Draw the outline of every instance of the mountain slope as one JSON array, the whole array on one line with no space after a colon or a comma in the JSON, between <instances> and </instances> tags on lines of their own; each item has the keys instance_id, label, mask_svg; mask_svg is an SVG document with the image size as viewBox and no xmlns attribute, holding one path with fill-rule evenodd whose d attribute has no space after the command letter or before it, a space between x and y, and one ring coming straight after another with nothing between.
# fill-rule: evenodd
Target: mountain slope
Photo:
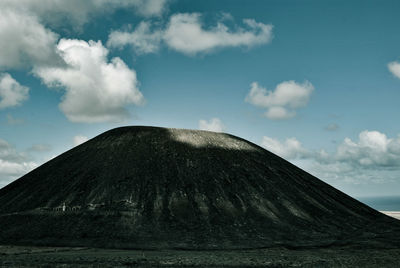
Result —
<instances>
[{"instance_id":1,"label":"mountain slope","mask_svg":"<svg viewBox=\"0 0 400 268\"><path fill-rule=\"evenodd\" d=\"M243 248L266 247L280 245L289 247L320 246L348 244L389 246L398 245L399 241L391 237L394 233L398 234L399 223L366 206L275 155L252 143L231 135L204 131L145 127L124 127L108 131L60 155L0 190L0 242L142 248Z\"/></svg>"}]
</instances>

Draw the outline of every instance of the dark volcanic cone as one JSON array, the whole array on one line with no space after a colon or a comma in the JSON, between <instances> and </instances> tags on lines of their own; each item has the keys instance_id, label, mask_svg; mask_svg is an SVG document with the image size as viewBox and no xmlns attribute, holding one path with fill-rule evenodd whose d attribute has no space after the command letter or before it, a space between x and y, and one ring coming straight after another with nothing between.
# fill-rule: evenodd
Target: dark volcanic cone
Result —
<instances>
[{"instance_id":1,"label":"dark volcanic cone","mask_svg":"<svg viewBox=\"0 0 400 268\"><path fill-rule=\"evenodd\" d=\"M361 245L398 246L399 229L398 221L385 216L337 190L279 157L247 141L231 135L204 131L157 128L153 127L124 127L108 131L79 146L69 150L0 190L0 243L18 243L143 248L248 248L278 246L296 247L352 244Z\"/></svg>"}]
</instances>

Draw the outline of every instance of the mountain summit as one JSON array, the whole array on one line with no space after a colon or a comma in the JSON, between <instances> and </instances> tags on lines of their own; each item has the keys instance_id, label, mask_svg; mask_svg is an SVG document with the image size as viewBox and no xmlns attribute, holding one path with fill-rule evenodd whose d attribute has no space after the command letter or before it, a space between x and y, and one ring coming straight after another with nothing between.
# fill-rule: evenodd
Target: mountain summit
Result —
<instances>
[{"instance_id":1,"label":"mountain summit","mask_svg":"<svg viewBox=\"0 0 400 268\"><path fill-rule=\"evenodd\" d=\"M400 223L359 202L272 153L246 140L227 134L204 131L135 126L112 129L58 156L0 190L0 243L138 248L232 249L237 248L253 248L277 246L294 247L315 247L335 245L390 246L399 245Z\"/></svg>"}]
</instances>

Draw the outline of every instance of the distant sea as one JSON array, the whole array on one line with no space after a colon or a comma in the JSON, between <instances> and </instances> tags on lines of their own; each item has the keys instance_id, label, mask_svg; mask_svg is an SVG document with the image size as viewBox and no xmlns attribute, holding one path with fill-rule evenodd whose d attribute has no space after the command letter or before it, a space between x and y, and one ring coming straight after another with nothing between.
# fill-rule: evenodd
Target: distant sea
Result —
<instances>
[{"instance_id":1,"label":"distant sea","mask_svg":"<svg viewBox=\"0 0 400 268\"><path fill-rule=\"evenodd\" d=\"M375 209L381 211L400 211L400 196L387 196L383 197L365 197L355 198L362 202Z\"/></svg>"}]
</instances>

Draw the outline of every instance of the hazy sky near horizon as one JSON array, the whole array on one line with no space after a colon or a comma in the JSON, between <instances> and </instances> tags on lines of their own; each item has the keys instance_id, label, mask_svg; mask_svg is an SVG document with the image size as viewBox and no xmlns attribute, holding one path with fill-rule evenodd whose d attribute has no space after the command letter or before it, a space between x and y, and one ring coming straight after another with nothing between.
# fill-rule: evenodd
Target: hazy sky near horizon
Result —
<instances>
[{"instance_id":1,"label":"hazy sky near horizon","mask_svg":"<svg viewBox=\"0 0 400 268\"><path fill-rule=\"evenodd\" d=\"M200 129L227 132L249 140L281 156L328 183L353 196L400 195L400 55L400 1L319 1L315 0L289 1L232 0L228 1L138 0L125 1L113 0L64 1L58 0L0 0L0 187L4 186L55 156L111 128L128 125L147 125L178 128Z\"/></svg>"}]
</instances>

